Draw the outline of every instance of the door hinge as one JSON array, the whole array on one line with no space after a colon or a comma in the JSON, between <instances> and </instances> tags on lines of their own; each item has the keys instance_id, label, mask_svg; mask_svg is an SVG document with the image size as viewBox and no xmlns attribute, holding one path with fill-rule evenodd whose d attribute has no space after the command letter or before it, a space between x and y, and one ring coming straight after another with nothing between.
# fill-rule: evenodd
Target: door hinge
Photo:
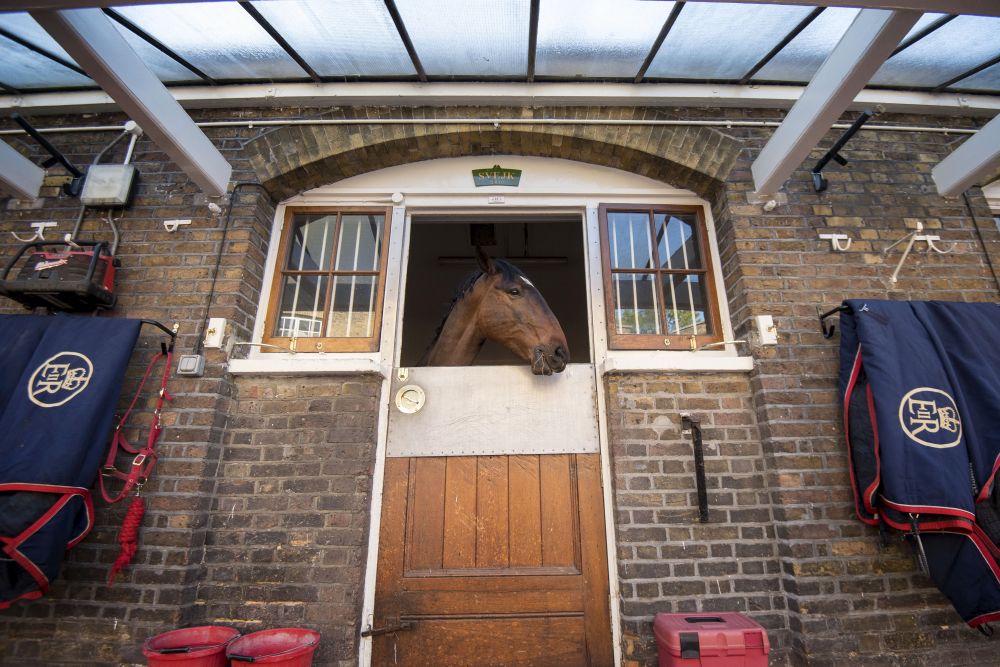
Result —
<instances>
[{"instance_id":1,"label":"door hinge","mask_svg":"<svg viewBox=\"0 0 1000 667\"><path fill-rule=\"evenodd\" d=\"M364 630L360 633L363 638L395 633L399 631L404 631L413 629L415 623L411 621L400 621L400 622L377 628L369 628Z\"/></svg>"}]
</instances>

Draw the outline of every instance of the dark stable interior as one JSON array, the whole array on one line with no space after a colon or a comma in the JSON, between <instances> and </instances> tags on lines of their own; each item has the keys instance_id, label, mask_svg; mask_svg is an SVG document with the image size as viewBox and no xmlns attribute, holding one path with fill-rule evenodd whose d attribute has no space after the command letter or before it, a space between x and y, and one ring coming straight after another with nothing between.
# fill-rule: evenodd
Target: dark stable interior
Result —
<instances>
[{"instance_id":1,"label":"dark stable interior","mask_svg":"<svg viewBox=\"0 0 1000 667\"><path fill-rule=\"evenodd\" d=\"M449 308L452 299L465 277L477 270L474 237L491 256L505 259L519 268L540 291L563 328L571 352L571 363L591 363L588 326L586 281L582 220L578 218L536 218L483 218L415 219L412 225L406 283L402 341L399 366L406 367L416 366L430 345ZM487 341L473 365L515 365L526 363L500 345Z\"/></svg>"}]
</instances>

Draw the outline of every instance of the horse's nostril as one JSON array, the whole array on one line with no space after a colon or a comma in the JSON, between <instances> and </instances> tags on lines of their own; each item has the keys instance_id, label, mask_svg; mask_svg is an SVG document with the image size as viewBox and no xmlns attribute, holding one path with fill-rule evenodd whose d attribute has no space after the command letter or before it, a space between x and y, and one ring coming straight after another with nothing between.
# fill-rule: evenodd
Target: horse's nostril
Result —
<instances>
[{"instance_id":1,"label":"horse's nostril","mask_svg":"<svg viewBox=\"0 0 1000 667\"><path fill-rule=\"evenodd\" d=\"M565 362L569 362L569 355L568 351L561 346L557 346L554 352L554 356L561 360Z\"/></svg>"}]
</instances>

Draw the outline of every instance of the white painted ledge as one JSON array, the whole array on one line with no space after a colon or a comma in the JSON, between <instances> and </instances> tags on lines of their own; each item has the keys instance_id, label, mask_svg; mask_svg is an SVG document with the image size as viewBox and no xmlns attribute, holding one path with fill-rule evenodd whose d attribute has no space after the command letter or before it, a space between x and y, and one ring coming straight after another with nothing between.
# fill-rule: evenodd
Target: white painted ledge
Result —
<instances>
[{"instance_id":1,"label":"white painted ledge","mask_svg":"<svg viewBox=\"0 0 1000 667\"><path fill-rule=\"evenodd\" d=\"M312 375L362 373L374 373L382 375L379 355L317 354L313 353L296 355L277 353L242 359L230 359L227 368L230 373L236 375Z\"/></svg>"},{"instance_id":2,"label":"white painted ledge","mask_svg":"<svg viewBox=\"0 0 1000 667\"><path fill-rule=\"evenodd\" d=\"M644 351L609 351L606 359L601 366L602 374L624 371L646 371L650 372L669 371L727 372L750 372L753 368L753 358L749 356L738 356L730 354L715 352Z\"/></svg>"}]
</instances>

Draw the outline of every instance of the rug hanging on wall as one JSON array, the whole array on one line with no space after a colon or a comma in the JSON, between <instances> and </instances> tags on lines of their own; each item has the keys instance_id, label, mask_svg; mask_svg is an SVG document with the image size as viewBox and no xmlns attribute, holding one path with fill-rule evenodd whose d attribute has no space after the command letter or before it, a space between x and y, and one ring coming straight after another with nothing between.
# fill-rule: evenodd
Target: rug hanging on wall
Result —
<instances>
[{"instance_id":1,"label":"rug hanging on wall","mask_svg":"<svg viewBox=\"0 0 1000 667\"><path fill-rule=\"evenodd\" d=\"M840 383L844 422L857 513L862 522L905 532L923 569L970 626L985 630L989 622L1000 619L1000 496L995 482L1000 460L1000 305L987 303L918 302L846 300L841 314Z\"/></svg>"},{"instance_id":2,"label":"rug hanging on wall","mask_svg":"<svg viewBox=\"0 0 1000 667\"><path fill-rule=\"evenodd\" d=\"M0 317L0 517L0 610L16 601L41 597L59 573L64 552L79 543L93 526L93 506L89 489L95 479L107 441L128 362L137 341L141 320L114 318L18 315Z\"/></svg>"}]
</instances>

